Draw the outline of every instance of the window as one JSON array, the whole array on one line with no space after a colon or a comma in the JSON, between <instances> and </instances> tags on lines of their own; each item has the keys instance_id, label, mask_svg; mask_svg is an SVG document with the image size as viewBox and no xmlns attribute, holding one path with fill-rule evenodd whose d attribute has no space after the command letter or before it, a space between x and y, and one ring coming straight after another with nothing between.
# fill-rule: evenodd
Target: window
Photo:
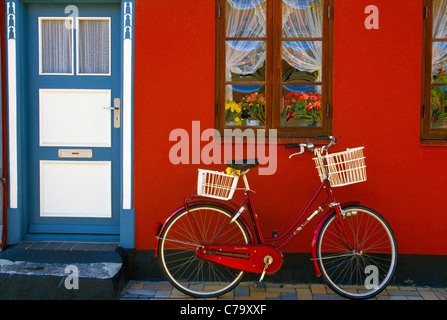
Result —
<instances>
[{"instance_id":1,"label":"window","mask_svg":"<svg viewBox=\"0 0 447 320\"><path fill-rule=\"evenodd\" d=\"M69 17L44 18L40 16L39 21L39 46L40 50L39 59L39 71L41 75L74 75L74 69L77 75L110 75L111 51L111 45L110 18L76 18L76 21ZM74 38L76 38L76 60L74 49ZM77 27L73 29L73 22Z\"/></svg>"},{"instance_id":2,"label":"window","mask_svg":"<svg viewBox=\"0 0 447 320\"><path fill-rule=\"evenodd\" d=\"M221 130L227 128L253 128L278 129L278 137L310 137L331 133L331 81L332 77L331 62L332 53L331 42L332 25L331 10L332 0L217 0L216 77L216 127Z\"/></svg>"},{"instance_id":3,"label":"window","mask_svg":"<svg viewBox=\"0 0 447 320\"><path fill-rule=\"evenodd\" d=\"M77 44L78 51L77 58L78 74L85 74L110 75L110 52L111 48L110 43L110 18L93 18L79 18Z\"/></svg>"},{"instance_id":4,"label":"window","mask_svg":"<svg viewBox=\"0 0 447 320\"><path fill-rule=\"evenodd\" d=\"M421 139L447 139L447 40L447 0L426 0L424 8L425 12L424 37L423 66L423 79L421 130Z\"/></svg>"},{"instance_id":5,"label":"window","mask_svg":"<svg viewBox=\"0 0 447 320\"><path fill-rule=\"evenodd\" d=\"M73 43L73 35L72 28L67 28L66 25L72 26L73 18L40 18L39 20L40 54L40 74L73 74L73 57L72 53Z\"/></svg>"}]
</instances>

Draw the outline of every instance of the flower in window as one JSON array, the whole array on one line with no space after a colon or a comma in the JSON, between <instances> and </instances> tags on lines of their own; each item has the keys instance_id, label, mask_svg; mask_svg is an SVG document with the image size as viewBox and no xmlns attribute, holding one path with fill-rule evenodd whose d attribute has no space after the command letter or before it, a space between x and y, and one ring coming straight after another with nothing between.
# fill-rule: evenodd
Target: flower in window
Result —
<instances>
[{"instance_id":1,"label":"flower in window","mask_svg":"<svg viewBox=\"0 0 447 320\"><path fill-rule=\"evenodd\" d=\"M292 92L288 94L283 96L283 104L281 108L281 124L289 123L296 119L300 119L306 121L311 125L315 123L321 123L320 103L321 99L321 94L312 92Z\"/></svg>"},{"instance_id":2,"label":"flower in window","mask_svg":"<svg viewBox=\"0 0 447 320\"><path fill-rule=\"evenodd\" d=\"M227 101L225 104L225 121L227 124L233 122L237 125L241 125L241 113L242 109L240 105L237 103L233 101Z\"/></svg>"}]
</instances>

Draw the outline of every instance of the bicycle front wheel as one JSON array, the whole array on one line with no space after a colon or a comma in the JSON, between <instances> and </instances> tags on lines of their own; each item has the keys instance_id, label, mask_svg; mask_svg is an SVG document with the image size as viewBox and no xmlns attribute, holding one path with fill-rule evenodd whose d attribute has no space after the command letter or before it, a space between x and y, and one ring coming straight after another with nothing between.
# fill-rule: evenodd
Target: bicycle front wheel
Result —
<instances>
[{"instance_id":1,"label":"bicycle front wheel","mask_svg":"<svg viewBox=\"0 0 447 320\"><path fill-rule=\"evenodd\" d=\"M232 216L231 212L217 205L197 205L189 208L190 215L186 209L176 214L169 222L160 236L159 247L159 261L161 268L173 286L183 293L196 297L207 298L219 296L233 289L242 279L245 272L237 270L199 258L196 253L197 248L210 242L221 228ZM250 244L249 234L241 220L237 219L226 226L214 242L220 244Z\"/></svg>"},{"instance_id":2,"label":"bicycle front wheel","mask_svg":"<svg viewBox=\"0 0 447 320\"><path fill-rule=\"evenodd\" d=\"M317 259L323 278L330 288L342 296L352 299L365 299L373 297L386 288L394 273L397 261L397 244L392 230L386 221L374 210L361 206L354 206L343 209L343 224L346 234L344 233L338 217L335 213L325 222L319 234L317 244Z\"/></svg>"}]
</instances>

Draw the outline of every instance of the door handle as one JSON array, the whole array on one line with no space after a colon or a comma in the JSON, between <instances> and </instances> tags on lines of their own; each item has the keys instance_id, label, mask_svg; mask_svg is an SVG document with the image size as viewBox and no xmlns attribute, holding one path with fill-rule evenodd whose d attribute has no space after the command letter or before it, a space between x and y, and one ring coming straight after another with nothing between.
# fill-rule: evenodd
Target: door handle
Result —
<instances>
[{"instance_id":1,"label":"door handle","mask_svg":"<svg viewBox=\"0 0 447 320\"><path fill-rule=\"evenodd\" d=\"M120 128L120 98L115 98L114 101L114 106L112 107L104 107L104 109L109 110L113 110L114 112L114 116L113 114L114 120L114 128Z\"/></svg>"}]
</instances>

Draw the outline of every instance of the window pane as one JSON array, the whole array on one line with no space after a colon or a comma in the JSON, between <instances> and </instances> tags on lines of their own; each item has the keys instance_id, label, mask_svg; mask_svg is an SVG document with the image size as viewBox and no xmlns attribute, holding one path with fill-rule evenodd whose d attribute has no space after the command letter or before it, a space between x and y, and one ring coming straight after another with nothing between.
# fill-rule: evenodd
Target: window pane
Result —
<instances>
[{"instance_id":1,"label":"window pane","mask_svg":"<svg viewBox=\"0 0 447 320\"><path fill-rule=\"evenodd\" d=\"M432 10L433 14L433 38L447 38L447 1L443 0L433 0L433 6Z\"/></svg>"},{"instance_id":2,"label":"window pane","mask_svg":"<svg viewBox=\"0 0 447 320\"><path fill-rule=\"evenodd\" d=\"M282 36L290 38L308 38L323 37L323 0L283 0L282 5L282 22L283 20Z\"/></svg>"},{"instance_id":3,"label":"window pane","mask_svg":"<svg viewBox=\"0 0 447 320\"><path fill-rule=\"evenodd\" d=\"M226 81L265 81L265 70L264 66L266 54L266 43L263 41L226 41Z\"/></svg>"},{"instance_id":4,"label":"window pane","mask_svg":"<svg viewBox=\"0 0 447 320\"><path fill-rule=\"evenodd\" d=\"M290 81L295 81L289 77L304 77L310 80L306 80L304 81L312 82L319 82L322 78L322 41L282 41L282 50L283 68L282 72L283 82ZM294 80L297 81L302 81L304 80Z\"/></svg>"},{"instance_id":5,"label":"window pane","mask_svg":"<svg viewBox=\"0 0 447 320\"><path fill-rule=\"evenodd\" d=\"M227 0L226 5L226 37L266 37L266 0Z\"/></svg>"},{"instance_id":6,"label":"window pane","mask_svg":"<svg viewBox=\"0 0 447 320\"><path fill-rule=\"evenodd\" d=\"M290 85L282 87L281 118L281 126L306 127L321 127L321 86L299 86Z\"/></svg>"},{"instance_id":7,"label":"window pane","mask_svg":"<svg viewBox=\"0 0 447 320\"><path fill-rule=\"evenodd\" d=\"M73 57L72 50L72 35L71 20L59 19L41 19L41 45L40 43L41 50L41 72L45 73L68 74L72 74L72 61ZM68 28L65 24L66 20L69 23Z\"/></svg>"},{"instance_id":8,"label":"window pane","mask_svg":"<svg viewBox=\"0 0 447 320\"><path fill-rule=\"evenodd\" d=\"M226 92L225 115L225 121L226 125L245 126L264 126L265 122L265 106L266 102L265 97L265 87L262 85L226 85Z\"/></svg>"},{"instance_id":9,"label":"window pane","mask_svg":"<svg viewBox=\"0 0 447 320\"><path fill-rule=\"evenodd\" d=\"M433 42L432 47L432 83L447 83L445 72L443 68L447 67L447 42Z\"/></svg>"},{"instance_id":10,"label":"window pane","mask_svg":"<svg viewBox=\"0 0 447 320\"><path fill-rule=\"evenodd\" d=\"M81 74L110 74L110 19L79 19L78 46L79 55L78 58L78 72Z\"/></svg>"},{"instance_id":11,"label":"window pane","mask_svg":"<svg viewBox=\"0 0 447 320\"><path fill-rule=\"evenodd\" d=\"M431 94L431 129L447 129L447 107L446 109L447 101L447 87L432 87ZM443 72L445 77L445 72L443 69L442 73Z\"/></svg>"}]
</instances>

